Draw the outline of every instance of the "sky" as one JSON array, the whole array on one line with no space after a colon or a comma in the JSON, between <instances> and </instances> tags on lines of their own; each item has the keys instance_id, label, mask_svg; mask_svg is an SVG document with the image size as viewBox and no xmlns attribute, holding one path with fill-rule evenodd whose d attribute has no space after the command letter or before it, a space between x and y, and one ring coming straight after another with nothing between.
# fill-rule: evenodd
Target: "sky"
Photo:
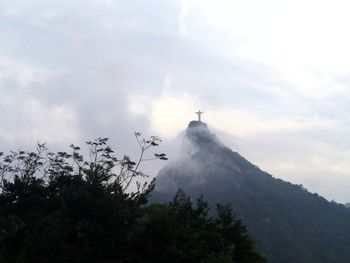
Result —
<instances>
[{"instance_id":1,"label":"sky","mask_svg":"<svg viewBox=\"0 0 350 263\"><path fill-rule=\"evenodd\" d=\"M134 131L142 131L145 136L160 135L164 141L159 150L173 152L174 138L186 128L189 121L196 118L194 111L200 109L204 111L203 120L216 132L227 145L261 168L276 177L302 185L311 191L338 202L350 202L350 115L350 36L348 32L350 2L343 0L283 0L87 0L0 0L0 151L6 151L33 147L38 141L45 142L54 149L61 149L72 143L79 144L97 137L109 137L112 146L121 154L137 155L137 145L133 136Z\"/></svg>"}]
</instances>

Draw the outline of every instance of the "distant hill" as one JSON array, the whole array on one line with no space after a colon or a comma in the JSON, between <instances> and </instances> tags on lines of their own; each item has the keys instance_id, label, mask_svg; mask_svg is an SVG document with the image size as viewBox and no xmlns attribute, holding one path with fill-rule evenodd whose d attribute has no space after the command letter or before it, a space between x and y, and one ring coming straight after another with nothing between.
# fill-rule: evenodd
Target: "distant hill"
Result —
<instances>
[{"instance_id":1,"label":"distant hill","mask_svg":"<svg viewBox=\"0 0 350 263\"><path fill-rule=\"evenodd\" d=\"M210 203L223 202L231 202L236 215L248 226L249 232L253 234L258 241L257 247L267 258L270 263L296 263L300 262L335 263L350 262L350 210L341 205L334 202L329 202L319 195L310 193L300 185L295 185L276 178L261 170L241 156L224 145L209 130L204 122L192 121L186 131L181 147L180 157L170 162L159 173L156 180L156 189L153 195L153 201L167 201L172 198L177 189L181 188L194 198L202 194Z\"/></svg>"}]
</instances>

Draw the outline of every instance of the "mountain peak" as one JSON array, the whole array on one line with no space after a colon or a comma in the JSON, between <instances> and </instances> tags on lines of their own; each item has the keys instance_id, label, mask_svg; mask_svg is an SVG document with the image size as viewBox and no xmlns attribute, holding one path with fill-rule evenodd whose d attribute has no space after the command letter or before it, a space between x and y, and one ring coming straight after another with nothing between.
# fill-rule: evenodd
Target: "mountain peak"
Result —
<instances>
[{"instance_id":1,"label":"mountain peak","mask_svg":"<svg viewBox=\"0 0 350 263\"><path fill-rule=\"evenodd\" d=\"M192 128L196 128L200 127L208 129L208 128L207 124L201 121L194 121L194 120L190 122L188 126L188 129Z\"/></svg>"},{"instance_id":2,"label":"mountain peak","mask_svg":"<svg viewBox=\"0 0 350 263\"><path fill-rule=\"evenodd\" d=\"M193 143L197 144L210 143L217 142L217 140L215 134L211 133L206 123L199 121L191 121L188 126L187 130L186 131L185 138L190 140Z\"/></svg>"},{"instance_id":3,"label":"mountain peak","mask_svg":"<svg viewBox=\"0 0 350 263\"><path fill-rule=\"evenodd\" d=\"M263 171L240 155L221 143L209 129L207 125L199 120L190 122L184 136L178 157L174 159L161 169L157 177L155 190L152 197L154 201L170 201L177 190L181 188L194 199L203 195L213 207L216 203L232 203L234 210L238 217L244 220L250 230L260 242L258 247L271 263L313 262L332 263L345 263L349 262L350 252L347 246L350 242L350 210L341 205L329 202L318 195L310 193L305 188L278 179Z\"/></svg>"},{"instance_id":4,"label":"mountain peak","mask_svg":"<svg viewBox=\"0 0 350 263\"><path fill-rule=\"evenodd\" d=\"M199 120L190 122L184 136L178 157L169 162L159 173L156 180L156 187L153 193L153 201L170 201L178 188L182 189L194 199L203 194L212 206L216 203L232 203L238 217L243 219L249 229L260 242L257 247L267 256L270 263L312 262L333 263L347 263L350 256L350 252L347 248L350 241L350 210L341 205L329 202L318 195L309 192L299 185L295 185L278 179L263 171L240 155L221 143L209 129L207 124Z\"/></svg>"}]
</instances>

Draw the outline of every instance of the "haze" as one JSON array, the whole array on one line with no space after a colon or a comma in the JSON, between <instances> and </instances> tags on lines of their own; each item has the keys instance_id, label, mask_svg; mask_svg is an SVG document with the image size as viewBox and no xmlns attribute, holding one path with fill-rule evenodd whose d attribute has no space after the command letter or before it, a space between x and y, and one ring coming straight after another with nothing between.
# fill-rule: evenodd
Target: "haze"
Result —
<instances>
[{"instance_id":1,"label":"haze","mask_svg":"<svg viewBox=\"0 0 350 263\"><path fill-rule=\"evenodd\" d=\"M124 153L135 152L134 131L141 131L150 135L159 135L168 143L185 128L199 108L205 112L203 119L212 128L223 132L223 139L229 146L266 171L279 178L303 185L311 191L340 202L350 201L350 194L347 190L350 182L349 98L350 38L347 33L350 18L348 12L350 5L347 1L273 1L175 0L129 1L113 0L38 1L0 0L0 149L7 150L32 147L37 141L46 142L53 147L63 147L73 142L77 144L96 137L109 137L117 149Z\"/></svg>"}]
</instances>

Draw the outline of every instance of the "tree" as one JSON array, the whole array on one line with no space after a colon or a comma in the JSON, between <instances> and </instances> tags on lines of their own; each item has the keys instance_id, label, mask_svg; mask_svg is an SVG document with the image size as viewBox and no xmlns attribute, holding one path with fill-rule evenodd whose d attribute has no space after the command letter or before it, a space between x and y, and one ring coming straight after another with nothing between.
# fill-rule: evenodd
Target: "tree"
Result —
<instances>
[{"instance_id":1,"label":"tree","mask_svg":"<svg viewBox=\"0 0 350 263\"><path fill-rule=\"evenodd\" d=\"M253 240L248 234L244 226L241 221L235 218L229 205L217 205L217 217L213 217L209 216L209 204L201 197L196 200L194 205L189 197L181 190L179 190L170 204L153 204L143 208L144 212L137 225L137 230L131 241L135 254L140 258L134 258L134 262L164 262L219 263L228 263L232 262L241 263L261 263L266 261L255 249L255 245Z\"/></svg>"},{"instance_id":2,"label":"tree","mask_svg":"<svg viewBox=\"0 0 350 263\"><path fill-rule=\"evenodd\" d=\"M144 153L151 147L157 146L160 141L159 137L151 137L147 140L140 138L141 133L135 133L141 151L141 155L138 161L134 162L126 155L119 159L114 155L114 151L107 144L108 138L101 138L87 142L88 148L88 160L80 153L81 149L75 145L71 145L71 153L62 152L50 153L44 144L39 144L36 152L17 151L5 155L1 152L0 169L0 255L8 262L53 262L58 261L95 262L102 259L125 258L125 247L129 228L135 221L142 205L146 204L148 196L154 187L154 179L149 183L136 183L136 190L132 191L128 190L133 180L141 176L147 176L139 170L139 165L144 159ZM156 154L153 159L166 160L166 154Z\"/></svg>"},{"instance_id":3,"label":"tree","mask_svg":"<svg viewBox=\"0 0 350 263\"><path fill-rule=\"evenodd\" d=\"M122 262L126 263L141 262L253 262L264 262L263 258L254 250L254 245L240 221L234 218L229 208L225 206L218 206L218 215L216 219L208 216L209 206L202 198L198 199L195 206L183 192L179 191L170 204L147 204L148 198L154 187L154 180L148 183L138 183L136 178L147 176L139 170L142 161L156 159L167 160L165 153L155 154L153 158L145 158L145 152L151 148L157 146L160 140L157 136L142 140L140 133L135 133L140 149L140 157L135 163L126 155L119 159L115 155L106 138L101 138L87 142L88 150L88 157L84 157L79 146L71 145L71 153L61 152L51 153L44 144L39 144L36 152L16 151L0 157L0 262ZM136 182L135 191L131 190L132 182Z\"/></svg>"}]
</instances>

